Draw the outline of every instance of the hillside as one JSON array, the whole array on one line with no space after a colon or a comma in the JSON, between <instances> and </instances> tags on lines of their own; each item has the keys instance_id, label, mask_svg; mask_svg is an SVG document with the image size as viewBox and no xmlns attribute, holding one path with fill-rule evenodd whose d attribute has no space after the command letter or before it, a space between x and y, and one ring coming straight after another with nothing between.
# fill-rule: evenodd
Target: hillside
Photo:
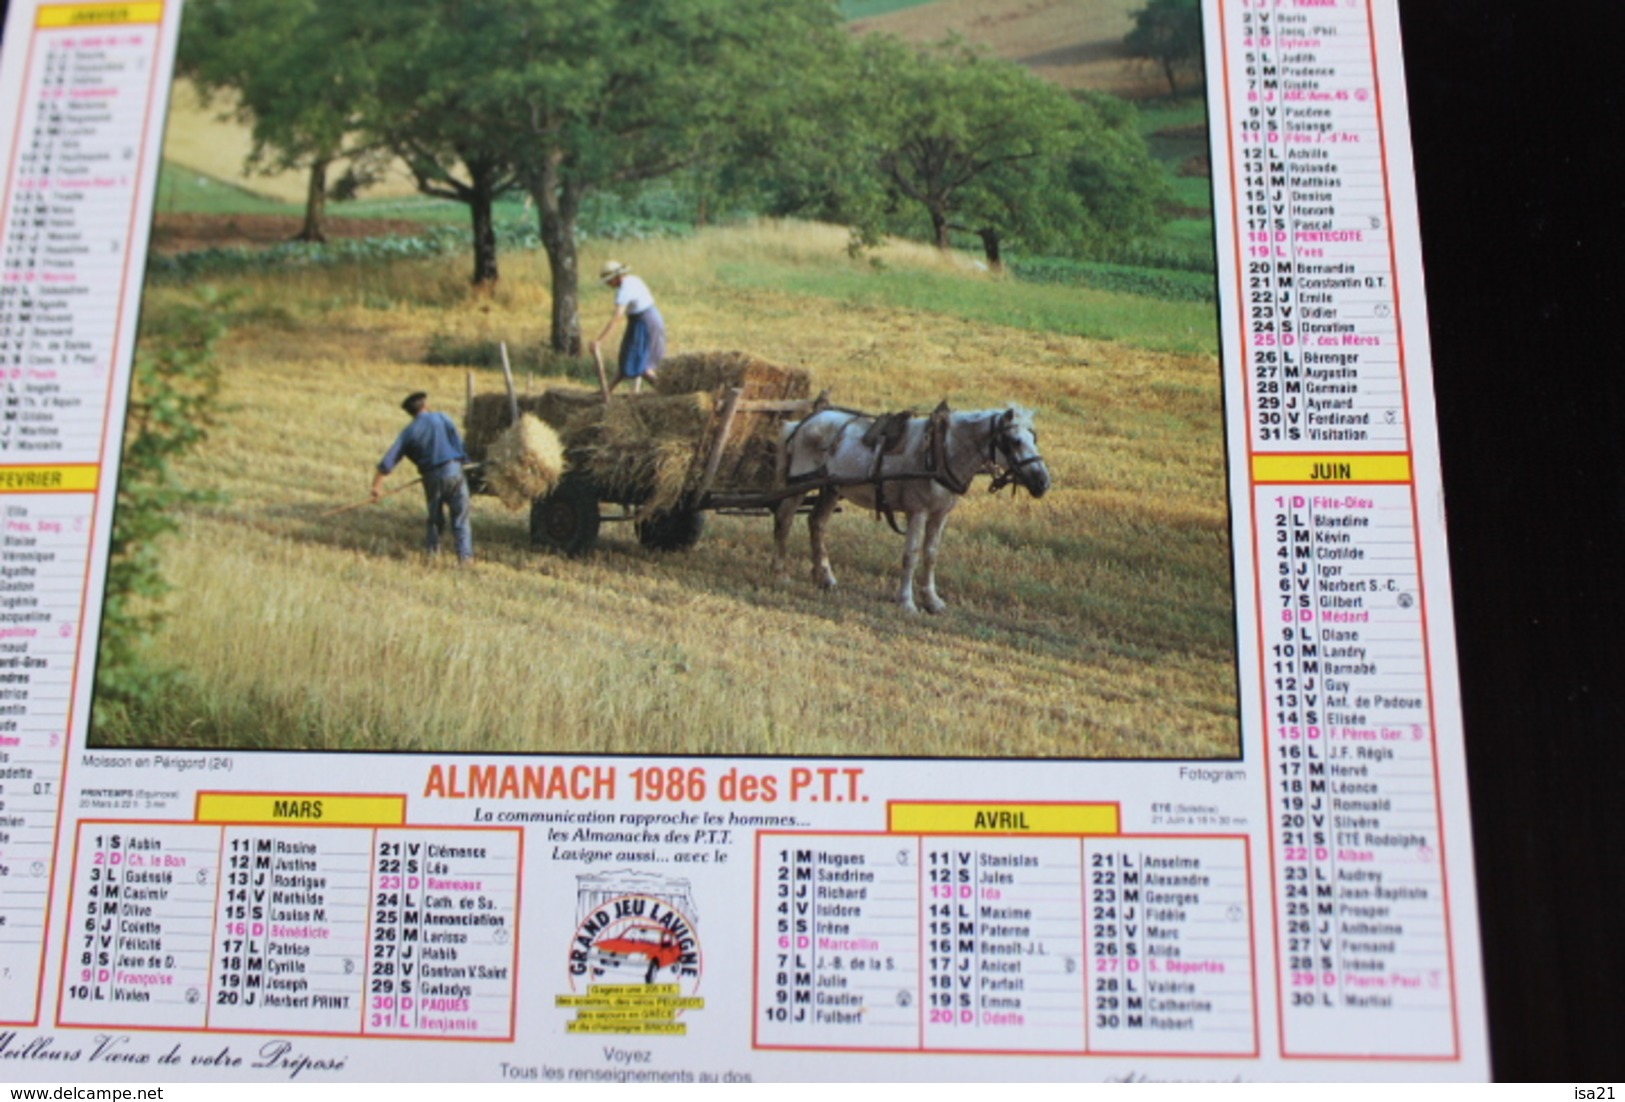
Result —
<instances>
[{"instance_id":1,"label":"hillside","mask_svg":"<svg viewBox=\"0 0 1625 1102\"><path fill-rule=\"evenodd\" d=\"M218 97L206 106L192 82L182 79L173 84L164 141L164 160L168 165L193 171L208 179L223 182L269 200L283 203L304 204L307 178L301 171L270 175L248 172L245 164L253 146L250 128L230 117L231 98ZM399 164L386 178L366 191L369 198L389 198L417 195L412 179ZM331 171L330 180L342 175L347 162L341 162Z\"/></svg>"},{"instance_id":2,"label":"hillside","mask_svg":"<svg viewBox=\"0 0 1625 1102\"><path fill-rule=\"evenodd\" d=\"M1022 64L1043 77L1067 88L1092 89L1135 99L1166 93L1157 70L1126 56L1121 42L1133 24L1133 13L1144 5L1144 0L940 0L853 22L854 32L891 34L914 43L936 43L953 34L988 49L993 55Z\"/></svg>"}]
</instances>

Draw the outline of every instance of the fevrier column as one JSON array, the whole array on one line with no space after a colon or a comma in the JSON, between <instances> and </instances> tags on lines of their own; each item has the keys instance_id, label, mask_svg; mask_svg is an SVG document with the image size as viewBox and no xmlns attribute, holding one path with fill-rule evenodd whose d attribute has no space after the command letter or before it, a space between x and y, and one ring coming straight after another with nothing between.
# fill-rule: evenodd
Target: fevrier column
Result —
<instances>
[{"instance_id":1,"label":"fevrier column","mask_svg":"<svg viewBox=\"0 0 1625 1102\"><path fill-rule=\"evenodd\" d=\"M7 49L24 53L22 87L4 123L5 189L0 205L0 521L0 957L0 1022L30 1022L37 1016L51 869L75 672L87 607L88 575L99 496L113 490L100 467L123 322L139 286L139 267L131 260L146 153L160 92L154 79L164 3L45 4L30 26L13 23Z\"/></svg>"}]
</instances>

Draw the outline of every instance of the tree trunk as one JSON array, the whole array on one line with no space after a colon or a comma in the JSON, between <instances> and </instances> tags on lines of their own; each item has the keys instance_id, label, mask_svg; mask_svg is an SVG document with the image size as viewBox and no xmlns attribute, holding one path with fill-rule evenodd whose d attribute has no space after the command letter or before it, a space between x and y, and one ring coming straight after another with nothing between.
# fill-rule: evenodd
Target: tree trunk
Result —
<instances>
[{"instance_id":1,"label":"tree trunk","mask_svg":"<svg viewBox=\"0 0 1625 1102\"><path fill-rule=\"evenodd\" d=\"M949 218L946 212L933 207L930 212L936 246L944 252L951 250L951 242Z\"/></svg>"},{"instance_id":2,"label":"tree trunk","mask_svg":"<svg viewBox=\"0 0 1625 1102\"><path fill-rule=\"evenodd\" d=\"M572 356L580 355L582 348L579 312L579 276L577 250L574 232L580 204L579 187L568 182L560 182L556 162L550 161L530 187L530 192L539 209L541 241L548 256L552 286L551 348L556 352Z\"/></svg>"},{"instance_id":3,"label":"tree trunk","mask_svg":"<svg viewBox=\"0 0 1625 1102\"><path fill-rule=\"evenodd\" d=\"M1177 95L1177 84L1175 72L1175 65L1173 59L1169 58L1164 58L1162 63L1165 75L1170 87L1170 96Z\"/></svg>"},{"instance_id":4,"label":"tree trunk","mask_svg":"<svg viewBox=\"0 0 1625 1102\"><path fill-rule=\"evenodd\" d=\"M497 242L494 225L494 200L491 173L470 166L474 186L469 202L472 224L474 263L472 282L476 288L490 287L496 284L499 278Z\"/></svg>"},{"instance_id":5,"label":"tree trunk","mask_svg":"<svg viewBox=\"0 0 1625 1102\"><path fill-rule=\"evenodd\" d=\"M327 191L327 172L330 161L324 158L315 161L311 164L307 185L307 195L303 227L293 240L306 242L323 243L327 241L324 228Z\"/></svg>"},{"instance_id":6,"label":"tree trunk","mask_svg":"<svg viewBox=\"0 0 1625 1102\"><path fill-rule=\"evenodd\" d=\"M553 350L571 356L580 356L583 347L580 328L578 263L572 229L564 230L555 243L547 248L553 293L551 345Z\"/></svg>"},{"instance_id":7,"label":"tree trunk","mask_svg":"<svg viewBox=\"0 0 1625 1102\"><path fill-rule=\"evenodd\" d=\"M998 272L1003 270L1000 235L997 229L989 227L985 227L976 231L982 241L987 262L991 271Z\"/></svg>"}]
</instances>

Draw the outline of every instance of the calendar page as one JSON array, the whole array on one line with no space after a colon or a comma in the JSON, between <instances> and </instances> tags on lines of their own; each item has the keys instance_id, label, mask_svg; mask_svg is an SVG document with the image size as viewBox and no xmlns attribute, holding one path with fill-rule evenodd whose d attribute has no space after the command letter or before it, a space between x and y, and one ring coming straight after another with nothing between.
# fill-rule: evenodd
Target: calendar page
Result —
<instances>
[{"instance_id":1,"label":"calendar page","mask_svg":"<svg viewBox=\"0 0 1625 1102\"><path fill-rule=\"evenodd\" d=\"M0 1079L13 1082L531 1082L1477 1080L1489 1074L1441 484L1397 14L1392 0L865 0L697 6L352 0L23 0L7 10L0 83L4 253L0 300Z\"/></svg>"}]
</instances>

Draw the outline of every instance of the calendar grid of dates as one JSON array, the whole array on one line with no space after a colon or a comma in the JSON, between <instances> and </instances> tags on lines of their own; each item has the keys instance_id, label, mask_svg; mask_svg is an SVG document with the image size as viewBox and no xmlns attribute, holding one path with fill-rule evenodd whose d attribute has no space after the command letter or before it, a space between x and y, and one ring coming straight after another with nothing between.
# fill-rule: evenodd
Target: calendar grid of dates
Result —
<instances>
[{"instance_id":1,"label":"calendar grid of dates","mask_svg":"<svg viewBox=\"0 0 1625 1102\"><path fill-rule=\"evenodd\" d=\"M514 829L347 826L314 827L87 821L80 823L58 1024L192 1030L509 1040L513 1039L521 835Z\"/></svg>"},{"instance_id":2,"label":"calendar grid of dates","mask_svg":"<svg viewBox=\"0 0 1625 1102\"><path fill-rule=\"evenodd\" d=\"M0 196L0 495L5 497L0 550L8 623L0 649L0 689L6 701L0 723L0 954L6 959L7 981L0 984L0 1022L34 1023L43 997L51 870L71 718L71 694L87 616L87 569L93 566L98 498L112 491L100 483L108 414L131 288L139 285L138 208L150 123L164 96L153 61L161 41L162 3L42 5L18 35L25 76L16 100L4 104L13 121Z\"/></svg>"},{"instance_id":3,"label":"calendar grid of dates","mask_svg":"<svg viewBox=\"0 0 1625 1102\"><path fill-rule=\"evenodd\" d=\"M1244 837L935 835L891 833L762 833L758 839L754 1036L756 1047L904 1052L986 1052L1088 1055L1152 1054L1248 1057L1258 1053L1248 840Z\"/></svg>"},{"instance_id":4,"label":"calendar grid of dates","mask_svg":"<svg viewBox=\"0 0 1625 1102\"><path fill-rule=\"evenodd\" d=\"M1230 0L1220 7L1230 113L1242 337L1266 742L1283 1055L1454 1059L1458 1039L1439 783L1438 742L1413 447L1403 308L1372 11L1363 0ZM1375 1021L1403 1025L1374 1031Z\"/></svg>"}]
</instances>

